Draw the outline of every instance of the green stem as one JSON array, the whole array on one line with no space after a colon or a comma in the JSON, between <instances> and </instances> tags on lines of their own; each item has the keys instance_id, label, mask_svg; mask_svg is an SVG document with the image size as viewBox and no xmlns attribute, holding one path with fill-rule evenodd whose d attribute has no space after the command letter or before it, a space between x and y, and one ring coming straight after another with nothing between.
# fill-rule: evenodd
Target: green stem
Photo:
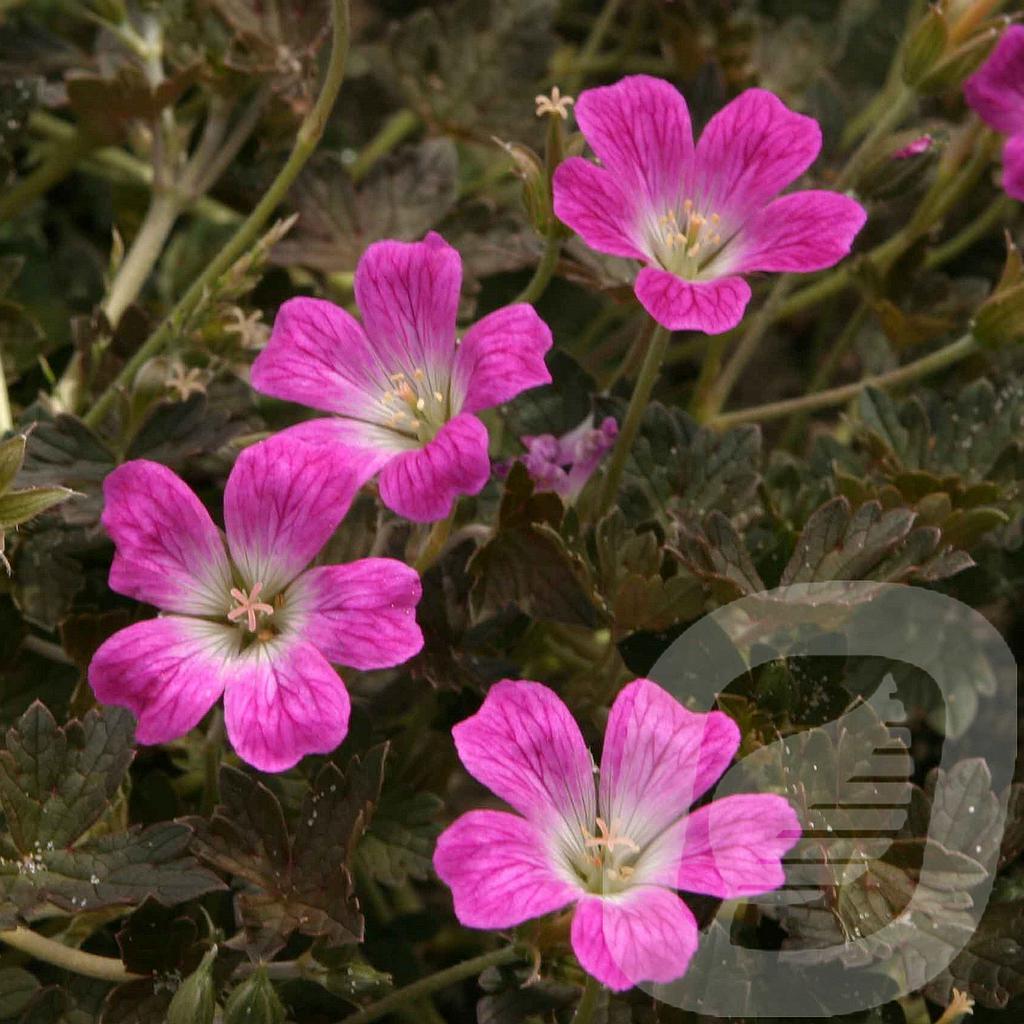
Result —
<instances>
[{"instance_id":1,"label":"green stem","mask_svg":"<svg viewBox=\"0 0 1024 1024\"><path fill-rule=\"evenodd\" d=\"M6 379L6 374L3 366L2 351L2 346L0 346L0 436L13 428L13 418Z\"/></svg>"},{"instance_id":2,"label":"green stem","mask_svg":"<svg viewBox=\"0 0 1024 1024\"><path fill-rule=\"evenodd\" d=\"M601 991L601 985L594 977L588 974L580 1001L570 1024L591 1024Z\"/></svg>"},{"instance_id":3,"label":"green stem","mask_svg":"<svg viewBox=\"0 0 1024 1024\"><path fill-rule=\"evenodd\" d=\"M651 334L647 349L621 429L614 448L597 507L597 516L601 515L611 507L617 495L625 465L650 400L671 335L671 331L658 324Z\"/></svg>"},{"instance_id":4,"label":"green stem","mask_svg":"<svg viewBox=\"0 0 1024 1024\"><path fill-rule=\"evenodd\" d=\"M104 312L112 327L116 327L124 312L138 296L162 252L166 241L172 230L180 211L179 203L170 192L157 192L154 196L139 229L112 282L108 296L103 305Z\"/></svg>"},{"instance_id":5,"label":"green stem","mask_svg":"<svg viewBox=\"0 0 1024 1024\"><path fill-rule=\"evenodd\" d=\"M522 303L534 303L542 296L551 280L559 259L563 238L557 226L547 236L544 251L531 279L513 302Z\"/></svg>"},{"instance_id":6,"label":"green stem","mask_svg":"<svg viewBox=\"0 0 1024 1024\"><path fill-rule=\"evenodd\" d=\"M418 114L409 109L401 109L388 118L377 133L363 148L349 168L349 175L352 181L357 183L364 179L369 172L382 158L419 128L422 122Z\"/></svg>"},{"instance_id":7,"label":"green stem","mask_svg":"<svg viewBox=\"0 0 1024 1024\"><path fill-rule=\"evenodd\" d=\"M708 422L711 427L722 429L748 422L763 422L798 413L807 412L842 404L856 397L868 387L886 389L910 382L952 365L981 350L983 346L969 333L947 346L917 360L884 374L866 377L857 382L808 395L717 415Z\"/></svg>"},{"instance_id":8,"label":"green stem","mask_svg":"<svg viewBox=\"0 0 1024 1024\"><path fill-rule=\"evenodd\" d=\"M451 513L445 518L436 522L424 542L414 564L415 570L421 574L425 573L436 561L440 556L450 535L455 515L454 507Z\"/></svg>"},{"instance_id":9,"label":"green stem","mask_svg":"<svg viewBox=\"0 0 1024 1024\"><path fill-rule=\"evenodd\" d=\"M950 261L1007 219L1012 213L1016 212L1016 202L1006 195L1002 193L980 214L955 235L944 243L930 250L925 257L924 264L926 269L934 269Z\"/></svg>"},{"instance_id":10,"label":"green stem","mask_svg":"<svg viewBox=\"0 0 1024 1024\"><path fill-rule=\"evenodd\" d=\"M525 955L513 945L474 958L428 976L401 988L367 1007L345 1018L341 1024L368 1024L383 1017L413 1001L478 974L490 967L508 964L525 959Z\"/></svg>"},{"instance_id":11,"label":"green stem","mask_svg":"<svg viewBox=\"0 0 1024 1024\"><path fill-rule=\"evenodd\" d=\"M0 931L0 941L26 954L36 960L46 962L80 975L105 981L120 982L139 979L143 976L128 972L121 960L91 954L65 945L57 941L40 935L30 929L19 926L12 930Z\"/></svg>"},{"instance_id":12,"label":"green stem","mask_svg":"<svg viewBox=\"0 0 1024 1024\"><path fill-rule=\"evenodd\" d=\"M55 144L40 164L32 171L0 195L0 222L7 220L21 212L36 198L71 173L80 159L97 145L96 141L80 132L72 131L71 135L62 142Z\"/></svg>"},{"instance_id":13,"label":"green stem","mask_svg":"<svg viewBox=\"0 0 1024 1024\"><path fill-rule=\"evenodd\" d=\"M143 364L162 349L199 305L216 282L257 239L261 231L318 145L343 81L349 42L349 0L333 0L333 36L331 57L319 97L300 127L289 158L255 208L157 328L134 354L84 417L85 424L94 427L103 421L120 390L130 382Z\"/></svg>"},{"instance_id":14,"label":"green stem","mask_svg":"<svg viewBox=\"0 0 1024 1024\"><path fill-rule=\"evenodd\" d=\"M766 332L775 319L782 302L794 286L795 280L792 275L782 275L775 282L765 301L750 322L733 354L714 383L708 388L706 396L699 404L698 417L702 422L713 418L724 406L743 371L756 352Z\"/></svg>"},{"instance_id":15,"label":"green stem","mask_svg":"<svg viewBox=\"0 0 1024 1024\"><path fill-rule=\"evenodd\" d=\"M605 38L615 19L624 0L607 0L595 20L574 64L574 68L568 79L567 91L577 88L584 75L584 69L591 65L599 53Z\"/></svg>"},{"instance_id":16,"label":"green stem","mask_svg":"<svg viewBox=\"0 0 1024 1024\"><path fill-rule=\"evenodd\" d=\"M153 170L150 164L117 147L107 146L87 153L79 168L82 173L112 181L138 185L149 188L153 185ZM79 134L72 124L38 109L29 116L29 127L34 133L56 141L68 142ZM226 225L239 223L242 218L237 212L219 201L208 196L199 196L189 205L192 211L215 224Z\"/></svg>"}]
</instances>

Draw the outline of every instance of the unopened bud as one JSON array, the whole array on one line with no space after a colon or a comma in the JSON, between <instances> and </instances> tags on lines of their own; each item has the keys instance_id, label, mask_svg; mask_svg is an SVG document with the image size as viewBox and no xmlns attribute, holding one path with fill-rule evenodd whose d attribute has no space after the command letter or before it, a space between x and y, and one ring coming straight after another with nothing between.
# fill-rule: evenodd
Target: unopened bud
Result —
<instances>
[{"instance_id":1,"label":"unopened bud","mask_svg":"<svg viewBox=\"0 0 1024 1024\"><path fill-rule=\"evenodd\" d=\"M264 968L261 967L253 974L234 989L226 1004L223 1016L223 1024L282 1024L285 1020L285 1010Z\"/></svg>"},{"instance_id":2,"label":"unopened bud","mask_svg":"<svg viewBox=\"0 0 1024 1024\"><path fill-rule=\"evenodd\" d=\"M1000 36L1000 28L992 26L984 29L951 50L925 75L914 86L921 94L937 94L959 86L967 77L977 69L989 54Z\"/></svg>"},{"instance_id":3,"label":"unopened bud","mask_svg":"<svg viewBox=\"0 0 1024 1024\"><path fill-rule=\"evenodd\" d=\"M218 951L215 945L204 956L196 970L185 979L175 993L168 1008L166 1019L167 1024L213 1024L216 1008L216 988L213 976L213 966Z\"/></svg>"},{"instance_id":4,"label":"unopened bud","mask_svg":"<svg viewBox=\"0 0 1024 1024\"><path fill-rule=\"evenodd\" d=\"M946 16L939 7L932 5L912 30L906 42L903 54L903 79L908 85L917 86L935 67L945 55L949 39L949 28Z\"/></svg>"},{"instance_id":5,"label":"unopened bud","mask_svg":"<svg viewBox=\"0 0 1024 1024\"><path fill-rule=\"evenodd\" d=\"M549 179L546 167L540 157L528 146L518 143L510 143L495 139L512 160L515 173L523 182L523 201L530 223L539 234L546 236L551 228L554 218Z\"/></svg>"}]
</instances>

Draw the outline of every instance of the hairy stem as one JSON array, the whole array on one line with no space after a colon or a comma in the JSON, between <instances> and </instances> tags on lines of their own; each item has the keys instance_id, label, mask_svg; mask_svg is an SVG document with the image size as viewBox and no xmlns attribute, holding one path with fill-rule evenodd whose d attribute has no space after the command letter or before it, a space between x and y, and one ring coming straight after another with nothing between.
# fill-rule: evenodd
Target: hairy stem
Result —
<instances>
[{"instance_id":1,"label":"hairy stem","mask_svg":"<svg viewBox=\"0 0 1024 1024\"><path fill-rule=\"evenodd\" d=\"M610 460L597 508L597 515L601 515L611 507L617 495L625 465L649 403L671 335L670 331L659 324L651 333L643 363L636 381L627 411ZM644 330L649 329L645 323Z\"/></svg>"},{"instance_id":2,"label":"hairy stem","mask_svg":"<svg viewBox=\"0 0 1024 1024\"><path fill-rule=\"evenodd\" d=\"M367 1024L400 1009L413 1001L478 974L490 967L503 965L526 959L525 954L515 946L509 946L474 958L428 976L401 988L367 1007L345 1018L341 1024Z\"/></svg>"},{"instance_id":3,"label":"hairy stem","mask_svg":"<svg viewBox=\"0 0 1024 1024\"><path fill-rule=\"evenodd\" d=\"M419 115L410 109L404 108L394 113L387 119L373 138L365 145L349 168L349 176L354 183L359 183L379 161L418 129L422 123Z\"/></svg>"},{"instance_id":4,"label":"hairy stem","mask_svg":"<svg viewBox=\"0 0 1024 1024\"><path fill-rule=\"evenodd\" d=\"M522 303L535 303L544 293L552 278L559 259L563 237L556 226L547 236L544 251L531 279L513 302Z\"/></svg>"},{"instance_id":5,"label":"hairy stem","mask_svg":"<svg viewBox=\"0 0 1024 1024\"><path fill-rule=\"evenodd\" d=\"M587 975L582 995L572 1020L572 1024L591 1024L601 990L601 985L593 976Z\"/></svg>"},{"instance_id":6,"label":"hairy stem","mask_svg":"<svg viewBox=\"0 0 1024 1024\"><path fill-rule=\"evenodd\" d=\"M136 980L142 977L127 970L121 960L91 954L65 945L55 940L40 935L30 929L19 926L12 930L0 931L0 941L24 953L37 960L46 962L82 976L113 982Z\"/></svg>"},{"instance_id":7,"label":"hairy stem","mask_svg":"<svg viewBox=\"0 0 1024 1024\"><path fill-rule=\"evenodd\" d=\"M455 514L454 506L452 512L445 518L436 522L425 539L414 563L414 568L418 573L423 574L437 561L445 547L452 530Z\"/></svg>"},{"instance_id":8,"label":"hairy stem","mask_svg":"<svg viewBox=\"0 0 1024 1024\"><path fill-rule=\"evenodd\" d=\"M349 42L349 6L347 0L333 0L334 25L331 57L321 90L315 105L303 121L288 159L255 208L157 328L127 362L117 377L98 399L83 419L89 426L96 426L104 420L120 390L128 385L143 364L158 353L200 303L217 281L253 244L318 144L343 81Z\"/></svg>"},{"instance_id":9,"label":"hairy stem","mask_svg":"<svg viewBox=\"0 0 1024 1024\"><path fill-rule=\"evenodd\" d=\"M956 341L924 357L884 374L866 377L856 382L816 393L717 415L708 422L710 426L721 429L748 422L763 422L802 412L808 412L843 404L856 397L867 387L886 389L910 382L952 365L981 350L982 346L970 333Z\"/></svg>"}]
</instances>

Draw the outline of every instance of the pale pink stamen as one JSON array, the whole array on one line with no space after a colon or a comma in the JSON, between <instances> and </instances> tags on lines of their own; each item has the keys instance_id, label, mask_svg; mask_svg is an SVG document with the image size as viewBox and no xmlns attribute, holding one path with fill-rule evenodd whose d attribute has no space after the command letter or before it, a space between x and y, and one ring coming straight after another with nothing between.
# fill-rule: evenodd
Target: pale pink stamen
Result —
<instances>
[{"instance_id":1,"label":"pale pink stamen","mask_svg":"<svg viewBox=\"0 0 1024 1024\"><path fill-rule=\"evenodd\" d=\"M257 600L263 586L261 581L252 586L250 593L238 588L233 588L229 591L231 596L239 605L229 611L227 616L230 621L235 622L245 616L247 620L247 625L250 632L255 632L257 625L257 613L272 615L274 611L273 605Z\"/></svg>"}]
</instances>

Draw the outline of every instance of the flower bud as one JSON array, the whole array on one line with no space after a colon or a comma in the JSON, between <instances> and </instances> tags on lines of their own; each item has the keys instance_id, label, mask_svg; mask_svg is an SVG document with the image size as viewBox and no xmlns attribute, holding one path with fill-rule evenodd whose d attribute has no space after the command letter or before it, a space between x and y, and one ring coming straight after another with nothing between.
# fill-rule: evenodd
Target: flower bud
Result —
<instances>
[{"instance_id":1,"label":"flower bud","mask_svg":"<svg viewBox=\"0 0 1024 1024\"><path fill-rule=\"evenodd\" d=\"M167 1024L213 1024L216 1008L216 987L213 977L213 966L218 951L215 945L204 956L196 970L184 980L175 993L168 1008L166 1019Z\"/></svg>"},{"instance_id":2,"label":"flower bud","mask_svg":"<svg viewBox=\"0 0 1024 1024\"><path fill-rule=\"evenodd\" d=\"M264 968L261 967L253 974L234 989L226 1004L223 1017L223 1024L282 1024L285 1020L285 1010Z\"/></svg>"},{"instance_id":3,"label":"flower bud","mask_svg":"<svg viewBox=\"0 0 1024 1024\"><path fill-rule=\"evenodd\" d=\"M949 38L949 27L945 13L938 6L931 6L910 33L903 50L903 79L908 85L916 86L928 75L945 54Z\"/></svg>"},{"instance_id":4,"label":"flower bud","mask_svg":"<svg viewBox=\"0 0 1024 1024\"><path fill-rule=\"evenodd\" d=\"M523 183L523 200L530 223L539 234L546 236L551 228L554 218L549 178L546 167L539 156L528 146L517 143L507 143L496 139L512 160L515 173Z\"/></svg>"},{"instance_id":5,"label":"flower bud","mask_svg":"<svg viewBox=\"0 0 1024 1024\"><path fill-rule=\"evenodd\" d=\"M988 27L946 53L947 54L914 85L917 91L924 94L940 93L958 86L981 65L999 38L1000 30L995 27Z\"/></svg>"},{"instance_id":6,"label":"flower bud","mask_svg":"<svg viewBox=\"0 0 1024 1024\"><path fill-rule=\"evenodd\" d=\"M983 344L990 347L998 347L1024 339L1024 264L1020 251L1007 236L1007 256L1003 272L992 293L979 309L976 315L973 328L974 336Z\"/></svg>"}]
</instances>

